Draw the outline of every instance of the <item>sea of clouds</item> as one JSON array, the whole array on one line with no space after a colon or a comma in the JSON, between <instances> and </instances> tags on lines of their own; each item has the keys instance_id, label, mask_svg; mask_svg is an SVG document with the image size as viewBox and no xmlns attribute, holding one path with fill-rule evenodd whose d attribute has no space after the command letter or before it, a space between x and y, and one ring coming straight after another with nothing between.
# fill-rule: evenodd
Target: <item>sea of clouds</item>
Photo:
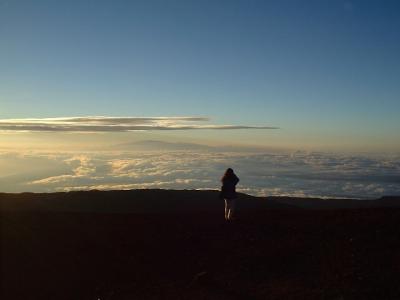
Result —
<instances>
[{"instance_id":1,"label":"sea of clouds","mask_svg":"<svg viewBox=\"0 0 400 300\"><path fill-rule=\"evenodd\" d=\"M365 155L333 154L310 152L260 152L256 153L236 152L182 150L172 151L117 151L95 152L36 152L32 151L18 152L0 151L0 165L2 172L0 176L0 192L50 192L99 189L103 190L152 188L173 189L220 189L220 179L226 168L232 167L240 178L238 190L245 193L258 196L283 195L300 196L367 198L376 198L386 195L400 195L400 155L371 156Z\"/></svg>"}]
</instances>

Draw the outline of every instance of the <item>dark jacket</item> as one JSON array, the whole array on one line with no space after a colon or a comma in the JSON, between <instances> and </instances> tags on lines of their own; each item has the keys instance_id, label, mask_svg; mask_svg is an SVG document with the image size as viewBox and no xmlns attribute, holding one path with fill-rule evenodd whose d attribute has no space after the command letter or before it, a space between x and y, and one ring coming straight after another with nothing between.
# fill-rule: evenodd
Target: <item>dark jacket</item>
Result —
<instances>
[{"instance_id":1,"label":"dark jacket","mask_svg":"<svg viewBox=\"0 0 400 300\"><path fill-rule=\"evenodd\" d=\"M221 198L228 199L232 199L237 198L236 190L235 188L238 182L239 182L239 178L235 175L231 175L233 176L226 177L222 179L221 196Z\"/></svg>"}]
</instances>

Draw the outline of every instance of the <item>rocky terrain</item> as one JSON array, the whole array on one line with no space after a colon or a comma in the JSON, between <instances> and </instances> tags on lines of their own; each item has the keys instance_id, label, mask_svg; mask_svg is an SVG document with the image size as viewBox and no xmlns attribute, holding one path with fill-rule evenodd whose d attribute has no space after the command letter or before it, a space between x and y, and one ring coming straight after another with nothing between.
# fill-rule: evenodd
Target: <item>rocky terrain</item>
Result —
<instances>
[{"instance_id":1,"label":"rocky terrain","mask_svg":"<svg viewBox=\"0 0 400 300\"><path fill-rule=\"evenodd\" d=\"M330 200L278 197L262 199L240 194L236 221L227 224L223 217L223 204L216 191L131 190L102 192L98 191L45 194L0 194L1 216L1 299L223 299L400 299L400 241L399 237L400 211L398 197L388 197L377 200Z\"/></svg>"}]
</instances>

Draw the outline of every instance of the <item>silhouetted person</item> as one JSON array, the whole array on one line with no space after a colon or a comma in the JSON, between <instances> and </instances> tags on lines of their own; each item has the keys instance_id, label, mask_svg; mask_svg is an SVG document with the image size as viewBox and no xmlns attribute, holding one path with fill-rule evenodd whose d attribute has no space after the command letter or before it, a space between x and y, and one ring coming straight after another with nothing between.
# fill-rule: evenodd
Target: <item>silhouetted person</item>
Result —
<instances>
[{"instance_id":1,"label":"silhouetted person","mask_svg":"<svg viewBox=\"0 0 400 300\"><path fill-rule=\"evenodd\" d=\"M225 201L225 219L228 221L233 220L236 201L235 200L237 197L236 190L236 186L239 181L239 179L231 168L228 168L225 173L224 175L221 179L222 185L221 189L220 198L224 199Z\"/></svg>"}]
</instances>

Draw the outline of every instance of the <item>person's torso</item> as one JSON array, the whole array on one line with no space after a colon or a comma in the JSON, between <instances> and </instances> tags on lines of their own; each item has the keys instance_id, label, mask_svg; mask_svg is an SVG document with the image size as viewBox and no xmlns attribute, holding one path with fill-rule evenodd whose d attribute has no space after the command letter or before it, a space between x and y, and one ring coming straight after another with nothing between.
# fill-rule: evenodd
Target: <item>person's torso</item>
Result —
<instances>
[{"instance_id":1,"label":"person's torso","mask_svg":"<svg viewBox=\"0 0 400 300\"><path fill-rule=\"evenodd\" d=\"M223 182L222 191L225 198L235 198L236 196L236 185L238 181L239 180L235 177L231 178L228 178L223 180Z\"/></svg>"}]
</instances>

